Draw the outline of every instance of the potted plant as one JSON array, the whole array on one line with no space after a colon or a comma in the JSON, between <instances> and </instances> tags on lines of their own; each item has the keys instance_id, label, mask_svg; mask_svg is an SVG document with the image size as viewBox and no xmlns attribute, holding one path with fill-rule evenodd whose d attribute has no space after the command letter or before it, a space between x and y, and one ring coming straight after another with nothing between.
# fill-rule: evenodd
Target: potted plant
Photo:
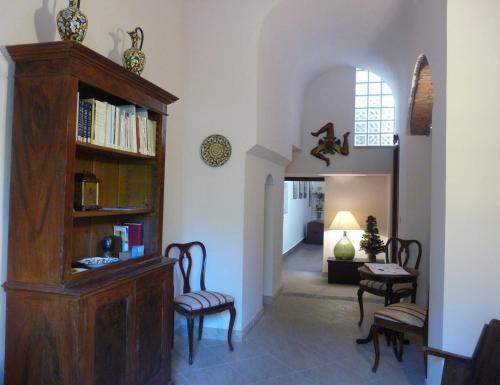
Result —
<instances>
[{"instance_id":1,"label":"potted plant","mask_svg":"<svg viewBox=\"0 0 500 385\"><path fill-rule=\"evenodd\" d=\"M384 250L384 243L379 236L379 232L376 218L372 215L368 215L366 222L366 228L364 233L360 242L360 249L366 252L370 262L376 262L376 255Z\"/></svg>"}]
</instances>

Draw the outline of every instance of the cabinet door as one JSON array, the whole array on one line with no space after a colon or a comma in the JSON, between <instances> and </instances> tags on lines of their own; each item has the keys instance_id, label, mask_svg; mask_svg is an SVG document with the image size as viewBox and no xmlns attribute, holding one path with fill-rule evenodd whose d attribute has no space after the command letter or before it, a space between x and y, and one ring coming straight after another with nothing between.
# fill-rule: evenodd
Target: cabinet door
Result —
<instances>
[{"instance_id":1,"label":"cabinet door","mask_svg":"<svg viewBox=\"0 0 500 385\"><path fill-rule=\"evenodd\" d=\"M89 367L83 369L83 373L89 374L83 383L90 385L131 385L133 376L131 365L133 361L133 349L135 337L134 332L134 308L133 283L128 283L108 290L91 297L87 300L86 325L83 337L88 339L87 350L84 360Z\"/></svg>"},{"instance_id":2,"label":"cabinet door","mask_svg":"<svg viewBox=\"0 0 500 385\"><path fill-rule=\"evenodd\" d=\"M172 269L170 265L169 267L142 277L137 281L136 292L136 305L137 365L137 384L145 385L168 384L170 379L171 373L170 343L172 323L172 297L173 293L172 280Z\"/></svg>"}]
</instances>

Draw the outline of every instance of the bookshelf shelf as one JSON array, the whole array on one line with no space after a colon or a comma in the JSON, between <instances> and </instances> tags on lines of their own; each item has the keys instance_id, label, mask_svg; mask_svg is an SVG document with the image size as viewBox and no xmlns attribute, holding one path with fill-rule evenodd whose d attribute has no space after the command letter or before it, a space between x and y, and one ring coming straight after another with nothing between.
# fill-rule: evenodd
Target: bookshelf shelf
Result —
<instances>
[{"instance_id":1,"label":"bookshelf shelf","mask_svg":"<svg viewBox=\"0 0 500 385\"><path fill-rule=\"evenodd\" d=\"M104 156L128 159L148 160L152 161L156 160L156 157L127 151L120 150L103 146L79 142L76 142L76 147L77 151L84 153L93 154L101 154Z\"/></svg>"},{"instance_id":2,"label":"bookshelf shelf","mask_svg":"<svg viewBox=\"0 0 500 385\"><path fill-rule=\"evenodd\" d=\"M166 122L168 105L176 101L176 97L81 44L67 41L9 46L7 50L15 64L15 75L10 195L9 250L7 281L4 285L9 305L7 311L5 383L11 385L33 383L42 379L46 383L62 385L85 384L103 384L111 378L115 383L131 385L153 384L173 385L171 374L171 340L173 305L173 268L175 260L162 257L163 211ZM75 176L86 171L99 178L99 203L102 207L134 209L74 211L76 183ZM104 256L103 241L112 236L128 237L130 255L125 254L127 243L114 243L105 253L123 259L137 255L144 250L144 255L75 274L71 267L83 258ZM153 156L82 142L82 138L96 143L135 149ZM99 101L99 111L82 107L85 102L97 106ZM33 350L51 353L47 355L34 355ZM118 227L124 229L123 234L114 234ZM89 116L93 117L89 136ZM102 104L106 107L105 125Z\"/></svg>"},{"instance_id":3,"label":"bookshelf shelf","mask_svg":"<svg viewBox=\"0 0 500 385\"><path fill-rule=\"evenodd\" d=\"M102 210L80 211L74 211L73 218L82 218L103 217L108 217L130 215L138 215L142 214L145 215L153 213L153 209L149 208L140 208L142 209L108 210Z\"/></svg>"}]
</instances>

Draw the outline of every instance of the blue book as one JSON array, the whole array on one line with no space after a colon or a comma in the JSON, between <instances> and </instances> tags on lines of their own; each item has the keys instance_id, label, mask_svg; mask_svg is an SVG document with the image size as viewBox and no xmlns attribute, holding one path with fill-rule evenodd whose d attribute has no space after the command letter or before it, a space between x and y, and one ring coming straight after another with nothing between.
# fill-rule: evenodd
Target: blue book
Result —
<instances>
[{"instance_id":1,"label":"blue book","mask_svg":"<svg viewBox=\"0 0 500 385\"><path fill-rule=\"evenodd\" d=\"M84 130L84 142L89 143L91 142L90 138L91 136L92 116L92 104L87 101L84 100L84 113L85 117Z\"/></svg>"},{"instance_id":2,"label":"blue book","mask_svg":"<svg viewBox=\"0 0 500 385\"><path fill-rule=\"evenodd\" d=\"M85 114L84 107L85 109L85 104L83 100L79 100L78 113L77 137L77 138L80 142L84 141L85 120Z\"/></svg>"}]
</instances>

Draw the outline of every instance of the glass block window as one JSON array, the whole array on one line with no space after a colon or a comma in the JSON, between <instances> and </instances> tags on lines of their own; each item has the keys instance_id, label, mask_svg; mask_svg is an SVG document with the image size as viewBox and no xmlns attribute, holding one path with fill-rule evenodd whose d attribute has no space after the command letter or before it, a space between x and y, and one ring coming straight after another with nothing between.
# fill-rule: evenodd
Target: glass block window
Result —
<instances>
[{"instance_id":1,"label":"glass block window","mask_svg":"<svg viewBox=\"0 0 500 385\"><path fill-rule=\"evenodd\" d=\"M372 72L363 69L356 68L355 100L354 145L359 147L374 146L392 146L395 132L395 103L391 88L377 75Z\"/></svg>"}]
</instances>

